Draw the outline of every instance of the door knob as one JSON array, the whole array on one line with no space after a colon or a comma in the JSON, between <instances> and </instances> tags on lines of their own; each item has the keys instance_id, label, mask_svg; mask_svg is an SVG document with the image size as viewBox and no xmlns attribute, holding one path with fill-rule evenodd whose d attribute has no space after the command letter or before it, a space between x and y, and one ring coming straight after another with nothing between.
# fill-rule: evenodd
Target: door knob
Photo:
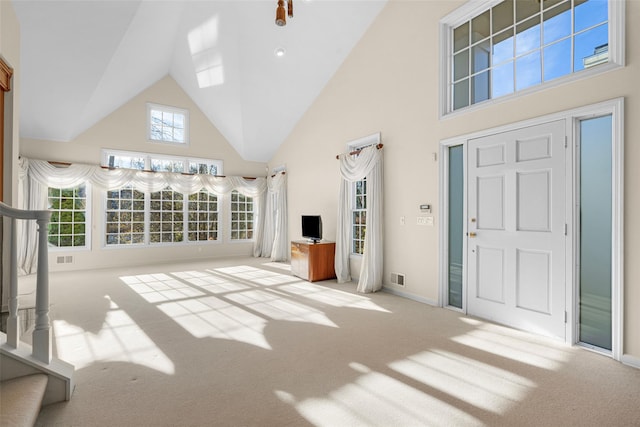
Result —
<instances>
[{"instance_id":1,"label":"door knob","mask_svg":"<svg viewBox=\"0 0 640 427\"><path fill-rule=\"evenodd\" d=\"M469 232L469 236L470 238L474 238L476 237L476 233L474 232Z\"/></svg>"}]
</instances>

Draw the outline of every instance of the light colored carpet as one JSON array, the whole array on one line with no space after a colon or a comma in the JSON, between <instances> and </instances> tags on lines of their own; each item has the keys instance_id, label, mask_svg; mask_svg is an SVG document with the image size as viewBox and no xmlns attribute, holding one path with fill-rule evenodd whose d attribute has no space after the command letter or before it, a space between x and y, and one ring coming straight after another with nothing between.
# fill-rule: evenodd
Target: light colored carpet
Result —
<instances>
[{"instance_id":1,"label":"light colored carpet","mask_svg":"<svg viewBox=\"0 0 640 427\"><path fill-rule=\"evenodd\" d=\"M71 401L44 407L36 424L42 426L475 426L640 426L640 371L595 353L384 293L358 295L353 284L340 285L333 281L308 283L291 276L284 265L248 258L170 265L155 265L126 269L52 274L50 280L55 355L76 365L76 389Z\"/></svg>"},{"instance_id":2,"label":"light colored carpet","mask_svg":"<svg viewBox=\"0 0 640 427\"><path fill-rule=\"evenodd\" d=\"M43 374L32 374L0 382L0 425L8 427L26 427L33 426L36 420L36 417L41 406L48 380L47 376Z\"/></svg>"}]
</instances>

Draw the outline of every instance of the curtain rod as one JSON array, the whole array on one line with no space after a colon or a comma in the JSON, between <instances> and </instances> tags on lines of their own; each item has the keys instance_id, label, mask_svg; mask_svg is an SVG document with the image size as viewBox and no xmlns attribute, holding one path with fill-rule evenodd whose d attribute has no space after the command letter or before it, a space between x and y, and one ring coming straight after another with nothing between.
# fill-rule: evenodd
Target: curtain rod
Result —
<instances>
[{"instance_id":1,"label":"curtain rod","mask_svg":"<svg viewBox=\"0 0 640 427\"><path fill-rule=\"evenodd\" d=\"M67 167L73 164L69 162L65 162L48 160L47 162L52 165L55 166ZM100 165L101 169L118 169L118 168ZM270 176L271 178L275 177L279 173L286 174L286 171L280 171ZM255 177L248 177L244 176L241 178L251 180L258 179ZM181 172L182 175L194 175L196 174L190 173ZM155 173L157 171L147 170L141 170L144 172L151 172ZM213 175L216 177L226 177L226 175ZM380 147L379 148L383 145L379 143ZM18 157L21 158L21 156Z\"/></svg>"},{"instance_id":2,"label":"curtain rod","mask_svg":"<svg viewBox=\"0 0 640 427\"><path fill-rule=\"evenodd\" d=\"M357 154L362 150L360 149L352 151L346 154L350 155L354 155ZM376 148L379 149L383 148L383 144L381 143L380 143L376 145ZM340 154L338 154L337 156L336 154L336 159L338 159L340 158ZM363 148L365 148L364 146Z\"/></svg>"},{"instance_id":3,"label":"curtain rod","mask_svg":"<svg viewBox=\"0 0 640 427\"><path fill-rule=\"evenodd\" d=\"M72 163L68 162L54 161L48 160L47 162L53 166L68 167L72 165ZM100 165L102 169L114 170L119 169L131 169L129 168L119 168ZM252 180L258 179L256 177L252 177L242 176L243 179ZM157 173L158 171L149 170L143 169L145 170L139 170L143 172L153 173ZM189 175L187 176L197 175L193 173L181 172L182 175ZM212 175L218 177L225 178L227 175ZM284 170L282 173L284 174ZM139 169L134 169L137 170Z\"/></svg>"}]
</instances>

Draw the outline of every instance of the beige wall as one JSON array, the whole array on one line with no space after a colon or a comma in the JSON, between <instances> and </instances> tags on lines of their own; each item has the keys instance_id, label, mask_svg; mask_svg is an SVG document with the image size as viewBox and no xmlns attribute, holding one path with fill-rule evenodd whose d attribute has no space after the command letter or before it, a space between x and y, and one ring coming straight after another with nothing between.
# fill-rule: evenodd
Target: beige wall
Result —
<instances>
[{"instance_id":1,"label":"beige wall","mask_svg":"<svg viewBox=\"0 0 640 427\"><path fill-rule=\"evenodd\" d=\"M438 162L431 156L439 150L439 142L443 139L625 96L625 217L630 218L640 207L640 194L633 185L640 180L640 170L634 167L635 160L640 160L640 148L633 142L640 138L640 92L638 59L640 55L640 29L634 24L640 16L640 1L627 1L626 67L584 80L577 81L491 105L485 108L442 120L438 119L439 87L439 20L465 2L459 1L415 1L391 0L316 101L307 112L270 162L270 167L286 163L288 171L289 193L290 236L294 239L300 237L300 213L319 213L323 215L326 239L335 239L339 171L335 154L343 152L348 141L381 131L385 149L385 243L384 284L390 289L390 272L405 273L407 286L398 289L417 298L434 302L438 300ZM640 254L640 227L628 219L625 223L625 353L637 359L640 354L640 310L634 309L640 302L640 263L634 262ZM421 214L418 207L426 202L434 206L435 226L416 226L416 217ZM401 216L406 217L406 224L401 226Z\"/></svg>"},{"instance_id":2,"label":"beige wall","mask_svg":"<svg viewBox=\"0 0 640 427\"><path fill-rule=\"evenodd\" d=\"M223 160L224 175L257 176L266 176L266 164L244 161L171 77L166 76L70 142L60 142L26 139L21 139L20 154L28 158L94 164L101 164L101 150L105 148L183 156L189 156ZM103 208L104 192L95 187L92 192L92 250L61 251L57 250L50 251L50 271L100 268L172 261L199 259L224 256L249 255L252 251L252 243L230 243L226 235L222 237L222 241L214 244L195 244L175 246L158 246L139 248L129 247L123 248L103 247ZM146 131L146 102L148 102L188 109L190 114L190 143L188 148L148 142ZM224 221L229 219L229 212L223 209L228 205L221 201L222 211L221 228L229 230ZM57 256L73 256L73 263L57 264Z\"/></svg>"}]
</instances>

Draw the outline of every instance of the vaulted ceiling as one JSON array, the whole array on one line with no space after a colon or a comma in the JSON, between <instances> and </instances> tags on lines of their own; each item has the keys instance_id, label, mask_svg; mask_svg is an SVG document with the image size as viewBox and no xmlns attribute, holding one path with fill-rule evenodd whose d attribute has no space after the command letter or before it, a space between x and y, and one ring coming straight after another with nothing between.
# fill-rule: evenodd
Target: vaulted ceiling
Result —
<instances>
[{"instance_id":1,"label":"vaulted ceiling","mask_svg":"<svg viewBox=\"0 0 640 427\"><path fill-rule=\"evenodd\" d=\"M385 4L387 0L294 0L294 17L282 28L274 24L277 0L180 1L140 0L13 0L21 31L21 92L20 133L25 138L70 141L166 75L171 75L245 160L268 161L321 91ZM275 55L276 48L284 48L286 52L281 58Z\"/></svg>"}]
</instances>

